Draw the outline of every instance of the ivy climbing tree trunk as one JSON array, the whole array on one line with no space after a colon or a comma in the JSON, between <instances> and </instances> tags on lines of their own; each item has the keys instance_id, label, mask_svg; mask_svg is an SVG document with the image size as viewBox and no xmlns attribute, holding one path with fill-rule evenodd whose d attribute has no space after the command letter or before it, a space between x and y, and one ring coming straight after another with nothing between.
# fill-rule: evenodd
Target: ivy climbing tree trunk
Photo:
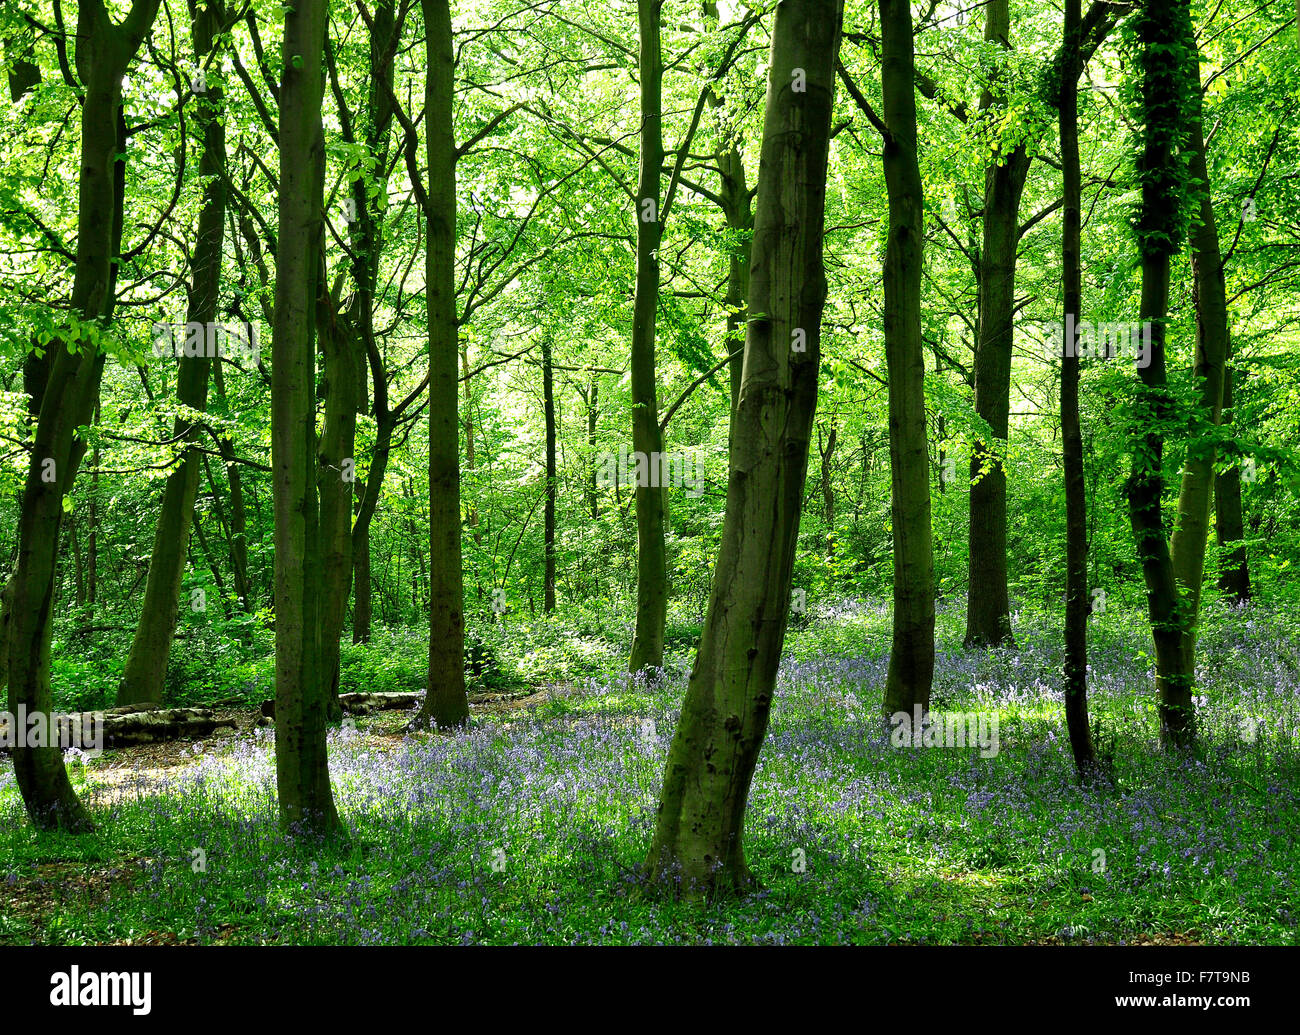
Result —
<instances>
[{"instance_id":1,"label":"ivy climbing tree trunk","mask_svg":"<svg viewBox=\"0 0 1300 1035\"><path fill-rule=\"evenodd\" d=\"M1166 429L1175 425L1175 409L1167 378L1166 327L1168 313L1171 257L1178 250L1180 205L1185 182L1180 172L1177 147L1183 133L1191 75L1189 65L1190 18L1185 0L1149 0L1134 14L1143 137L1137 167L1141 196L1137 233L1141 264L1140 318L1150 325L1150 363L1137 369L1141 380L1135 404L1136 427L1127 490L1131 524L1144 577L1156 659L1162 741L1171 748L1189 747L1195 742L1195 715L1192 701L1194 672L1185 649L1186 617L1161 513L1164 489L1163 456Z\"/></svg>"},{"instance_id":2,"label":"ivy climbing tree trunk","mask_svg":"<svg viewBox=\"0 0 1300 1035\"><path fill-rule=\"evenodd\" d=\"M177 621L180 590L185 567L200 472L200 454L187 447L174 471L167 478L158 515L141 613L117 692L117 704L160 703ZM194 119L201 146L199 173L203 180L203 198L198 219L192 283L187 314L188 329L214 327L220 286L225 214L225 138L222 90L214 82L198 94ZM177 398L182 407L199 413L206 411L211 360L205 348L194 355L187 353L178 361ZM197 62L204 62L226 17L221 0L210 0L201 9L191 6L193 40ZM173 440L193 444L200 430L182 413L174 420Z\"/></svg>"},{"instance_id":3,"label":"ivy climbing tree trunk","mask_svg":"<svg viewBox=\"0 0 1300 1035\"><path fill-rule=\"evenodd\" d=\"M880 0L882 54L883 162L888 197L889 227L884 268L884 331L888 381L894 567L892 644L884 700L885 713L928 708L934 663L934 609L929 470L920 307L921 303L923 230L923 193L917 157L912 15L907 0Z\"/></svg>"},{"instance_id":4,"label":"ivy climbing tree trunk","mask_svg":"<svg viewBox=\"0 0 1300 1035\"><path fill-rule=\"evenodd\" d=\"M329 834L339 826L330 784L326 743L327 706L322 644L322 589L320 519L315 467L317 449L315 363L316 309L322 247L325 152L321 121L326 0L296 0L285 16L280 91L278 229L275 286L271 398L273 490L275 519L276 751L277 779L281 821L294 834Z\"/></svg>"},{"instance_id":5,"label":"ivy climbing tree trunk","mask_svg":"<svg viewBox=\"0 0 1300 1035\"><path fill-rule=\"evenodd\" d=\"M754 883L743 852L744 815L750 783L765 733L789 613L792 573L820 368L820 330L826 287L822 258L824 200L835 65L839 45L841 9L838 0L783 0L776 9L769 70L751 272L751 316L747 325L743 383L735 412L724 525L700 647L669 754L654 836L646 864L647 879L684 897L697 898L743 890Z\"/></svg>"},{"instance_id":6,"label":"ivy climbing tree trunk","mask_svg":"<svg viewBox=\"0 0 1300 1035\"><path fill-rule=\"evenodd\" d=\"M40 403L19 515L17 564L4 594L8 612L0 627L7 632L8 710L50 715L53 707L50 668L53 607L64 496L70 492L87 445L76 438L76 429L92 422L106 356L97 338L111 321L123 218L125 126L121 110L122 79L156 16L160 0L135 0L122 23L114 23L101 0L79 0L77 17L75 67L82 86L80 177L78 187L78 223L71 307L66 327L28 367ZM12 753L16 780L29 817L39 829L92 830L92 821L70 785L58 745L16 745Z\"/></svg>"}]
</instances>

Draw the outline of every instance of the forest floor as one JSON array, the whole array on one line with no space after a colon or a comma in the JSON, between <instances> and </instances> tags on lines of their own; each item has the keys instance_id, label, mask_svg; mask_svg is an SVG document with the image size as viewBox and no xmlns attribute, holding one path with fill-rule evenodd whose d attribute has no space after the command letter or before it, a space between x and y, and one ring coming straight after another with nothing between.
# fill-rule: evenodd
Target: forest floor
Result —
<instances>
[{"instance_id":1,"label":"forest floor","mask_svg":"<svg viewBox=\"0 0 1300 1035\"><path fill-rule=\"evenodd\" d=\"M1109 615L1094 631L1090 695L1110 784L1082 789L1073 778L1057 686L1061 654L1052 616L1019 614L1015 650L962 652L958 617L941 614L933 708L996 720L997 737L980 747L897 748L876 714L885 671L888 615L879 605L845 604L791 630L769 731L750 798L745 848L763 888L743 899L697 908L638 894L637 872L652 828L657 789L685 683L686 651L655 687L613 673L476 700L468 731L407 734L408 712L380 712L330 733L331 769L346 836L333 843L302 846L279 833L275 803L274 737L247 708L221 710L237 724L206 739L106 752L71 768L73 782L98 824L90 836L36 835L24 818L8 762L0 763L0 943L195 944L627 943L1296 944L1300 869L1300 639L1285 612L1210 610L1201 637L1201 751L1173 759L1157 748L1150 664L1138 616Z\"/></svg>"}]
</instances>

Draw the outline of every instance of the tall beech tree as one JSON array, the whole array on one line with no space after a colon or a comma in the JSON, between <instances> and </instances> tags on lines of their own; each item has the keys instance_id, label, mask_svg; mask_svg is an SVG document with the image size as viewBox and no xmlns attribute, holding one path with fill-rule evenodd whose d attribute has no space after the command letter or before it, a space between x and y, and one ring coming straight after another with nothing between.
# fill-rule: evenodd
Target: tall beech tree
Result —
<instances>
[{"instance_id":1,"label":"tall beech tree","mask_svg":"<svg viewBox=\"0 0 1300 1035\"><path fill-rule=\"evenodd\" d=\"M887 369L891 474L891 514L894 560L892 644L884 700L885 713L928 707L933 674L935 616L927 428L924 389L924 361L921 331L921 304L924 195L918 165L912 15L908 0L880 0L881 52L883 165L888 196L889 224L883 275L884 290L883 323Z\"/></svg>"},{"instance_id":2,"label":"tall beech tree","mask_svg":"<svg viewBox=\"0 0 1300 1035\"><path fill-rule=\"evenodd\" d=\"M121 108L122 80L153 23L160 0L134 0L123 22L113 22L102 0L78 0L75 67L80 86L81 147L75 268L70 312L63 328L39 355L28 361L25 380L38 414L20 509L17 564L5 591L5 616L0 620L11 711L50 714L53 706L50 667L54 590L65 496L70 492L87 447L75 430L90 423L96 407L106 355L101 339L112 318L122 231L125 182L125 123ZM12 752L16 778L29 818L40 828L87 832L93 824L69 783L58 746L16 746Z\"/></svg>"},{"instance_id":3,"label":"tall beech tree","mask_svg":"<svg viewBox=\"0 0 1300 1035\"><path fill-rule=\"evenodd\" d=\"M183 412L174 419L173 440L185 444L177 466L167 478L158 515L141 613L117 692L117 704L160 703L174 634L200 473L201 456L192 446L201 431ZM203 181L203 198L198 216L186 328L213 328L217 314L224 239L226 155L222 89L215 81L196 93L195 134L200 143L199 174ZM187 350L179 360L176 400L188 411L203 412L206 408L212 359L205 347L193 355ZM226 17L221 0L210 0L200 8L191 1L190 10L196 62L203 66Z\"/></svg>"},{"instance_id":4,"label":"tall beech tree","mask_svg":"<svg viewBox=\"0 0 1300 1035\"><path fill-rule=\"evenodd\" d=\"M317 449L315 337L322 248L325 154L321 115L324 86L323 59L327 9L326 0L296 0L285 16L279 96L279 182L271 395L273 488L275 517L276 765L281 820L290 831L329 834L339 826L330 783L326 743L328 693L322 646L322 562L316 464Z\"/></svg>"},{"instance_id":5,"label":"tall beech tree","mask_svg":"<svg viewBox=\"0 0 1300 1035\"><path fill-rule=\"evenodd\" d=\"M646 864L647 878L691 899L738 891L753 884L743 851L744 816L750 783L765 733L789 613L792 573L819 379L821 322L827 287L822 262L825 189L834 80L842 10L839 0L780 0L773 28L752 254L750 304L740 398L734 411L725 521L699 650L669 754L654 836Z\"/></svg>"}]
</instances>

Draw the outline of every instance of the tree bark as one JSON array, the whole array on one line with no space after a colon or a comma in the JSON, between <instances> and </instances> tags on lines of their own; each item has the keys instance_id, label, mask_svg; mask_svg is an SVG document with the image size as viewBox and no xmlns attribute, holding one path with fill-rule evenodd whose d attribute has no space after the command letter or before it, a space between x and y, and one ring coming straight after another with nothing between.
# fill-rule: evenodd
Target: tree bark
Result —
<instances>
[{"instance_id":1,"label":"tree bark","mask_svg":"<svg viewBox=\"0 0 1300 1035\"><path fill-rule=\"evenodd\" d=\"M315 318L322 243L323 193L325 155L321 119L324 81L323 56L327 10L325 0L298 0L285 15L279 129L280 158L272 372L272 458L275 519L276 755L281 823L294 834L329 834L340 826L330 784L326 743L327 706L321 646L322 621L320 516L316 482Z\"/></svg>"},{"instance_id":2,"label":"tree bark","mask_svg":"<svg viewBox=\"0 0 1300 1035\"><path fill-rule=\"evenodd\" d=\"M818 386L821 320L826 288L822 257L824 199L834 78L842 8L836 0L782 0L776 11L769 72L751 274L752 315L747 325L743 382L736 411L722 542L698 655L669 754L653 841L645 865L648 880L691 899L743 890L753 883L743 852L744 816L751 778L765 734L789 611L791 579Z\"/></svg>"},{"instance_id":3,"label":"tree bark","mask_svg":"<svg viewBox=\"0 0 1300 1035\"><path fill-rule=\"evenodd\" d=\"M923 228L923 193L917 158L912 16L907 0L880 0L884 137L883 162L889 202L889 229L884 268L884 330L888 379L894 567L892 644L884 700L885 712L910 711L915 705L928 709L934 662L934 607L929 476L920 309L921 303Z\"/></svg>"}]
</instances>

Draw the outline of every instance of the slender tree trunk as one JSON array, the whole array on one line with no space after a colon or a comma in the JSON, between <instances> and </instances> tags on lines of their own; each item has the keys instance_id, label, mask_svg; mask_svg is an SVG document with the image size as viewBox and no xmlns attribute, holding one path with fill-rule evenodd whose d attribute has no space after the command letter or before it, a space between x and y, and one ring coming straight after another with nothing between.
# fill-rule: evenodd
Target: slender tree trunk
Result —
<instances>
[{"instance_id":1,"label":"slender tree trunk","mask_svg":"<svg viewBox=\"0 0 1300 1035\"><path fill-rule=\"evenodd\" d=\"M1088 547L1085 473L1079 407L1080 362L1076 348L1067 348L1062 360L1061 417L1066 506L1066 582L1064 689L1066 722L1074 760L1080 779L1088 779L1097 764L1089 724L1087 698L1087 626L1089 610L1089 592L1087 582ZM1065 0L1059 115L1064 194L1062 239L1064 324L1077 327L1082 309L1081 246L1081 177L1078 132L1078 78L1081 73L1080 42L1081 0Z\"/></svg>"},{"instance_id":2,"label":"slender tree trunk","mask_svg":"<svg viewBox=\"0 0 1300 1035\"><path fill-rule=\"evenodd\" d=\"M472 410L472 393L467 344L460 348L462 388L465 414L463 422L465 437L465 467L467 471L473 472L476 466L475 441L475 423ZM466 524L471 529L476 546L482 546L482 533L479 527L479 515L477 505L471 500L466 509Z\"/></svg>"},{"instance_id":3,"label":"slender tree trunk","mask_svg":"<svg viewBox=\"0 0 1300 1035\"><path fill-rule=\"evenodd\" d=\"M1188 40L1186 0L1150 0L1136 15L1144 136L1138 169L1142 195L1138 231L1142 278L1140 318L1151 328L1149 364L1138 369L1141 385L1136 405L1139 434L1135 441L1128 487L1130 519L1147 590L1148 610L1155 650L1162 742L1174 748L1190 747L1195 741L1195 714L1192 702L1194 671L1188 667L1184 636L1187 620L1176 579L1162 514L1164 428L1170 424L1175 410L1167 379L1166 340L1171 257L1177 246L1177 217L1183 184L1177 173L1176 147L1184 128L1183 97L1187 87L1187 62L1182 56Z\"/></svg>"},{"instance_id":4,"label":"slender tree trunk","mask_svg":"<svg viewBox=\"0 0 1300 1035\"><path fill-rule=\"evenodd\" d=\"M1197 356L1194 373L1199 389L1199 417L1184 462L1178 504L1178 514L1170 545L1171 563L1183 606L1183 661L1181 671L1193 678L1195 670L1195 647L1214 485L1216 453L1214 436L1222 416L1229 333L1225 279L1209 180L1200 107L1199 65L1193 49L1196 96L1189 113L1187 139L1190 177L1198 183L1199 211L1192 223L1189 236L1197 307ZM1195 48L1188 15L1187 45Z\"/></svg>"},{"instance_id":5,"label":"slender tree trunk","mask_svg":"<svg viewBox=\"0 0 1300 1035\"><path fill-rule=\"evenodd\" d=\"M552 345L551 338L547 335L542 338L543 400L545 426L546 473L545 480L544 540L544 612L554 612L556 605L555 579L556 541L556 490L557 480L556 447L557 430L553 380Z\"/></svg>"},{"instance_id":6,"label":"slender tree trunk","mask_svg":"<svg viewBox=\"0 0 1300 1035\"><path fill-rule=\"evenodd\" d=\"M272 372L272 459L275 514L276 760L281 821L293 833L332 833L339 825L330 783L326 743L327 699L321 644L322 621L320 516L316 479L315 319L322 247L323 189L325 156L321 119L323 92L323 54L327 12L325 0L297 0L285 16L279 110L280 158Z\"/></svg>"},{"instance_id":7,"label":"slender tree trunk","mask_svg":"<svg viewBox=\"0 0 1300 1035\"><path fill-rule=\"evenodd\" d=\"M70 492L86 448L74 432L93 419L106 354L92 341L70 351L59 337L48 343L44 357L26 365L41 399L19 516L17 566L5 591L6 613L0 624L7 631L8 711L52 714L50 655L53 604L64 496ZM77 242L71 312L73 320L102 329L111 321L115 282L114 261L119 249L123 217L125 125L121 110L121 80L156 15L159 0L135 0L122 24L114 23L100 0L81 0L78 6L75 63L83 88ZM70 785L58 746L15 745L12 755L17 783L30 819L40 829L92 830L92 821Z\"/></svg>"},{"instance_id":8,"label":"slender tree trunk","mask_svg":"<svg viewBox=\"0 0 1300 1035\"><path fill-rule=\"evenodd\" d=\"M1030 161L1024 145L1005 155L996 152L986 171L982 244L980 258L978 338L974 366L976 413L990 425L995 443L975 440L971 460L966 647L1013 644L1008 588L1006 478L1004 464L1008 433L1016 262L1019 239L1019 209ZM1010 49L1009 0L994 0L986 7L985 41ZM981 98L982 111L1000 103L989 90Z\"/></svg>"},{"instance_id":9,"label":"slender tree trunk","mask_svg":"<svg viewBox=\"0 0 1300 1035\"><path fill-rule=\"evenodd\" d=\"M598 383L597 376L593 371L590 376L587 404L587 441L590 458L590 465L587 488L589 511L592 520L599 519L599 504L597 492L597 469L599 461L596 452L597 442L598 400Z\"/></svg>"},{"instance_id":10,"label":"slender tree trunk","mask_svg":"<svg viewBox=\"0 0 1300 1035\"><path fill-rule=\"evenodd\" d=\"M376 437L367 478L354 486L356 517L352 527L353 591L353 643L370 641L373 606L373 589L371 579L371 527L387 469L395 420L389 409L387 371L375 336L374 313L380 261L383 248L382 211L374 212L363 181L356 182L353 193L357 217L352 227L355 257L353 275L357 288L353 309L356 327L368 361L374 396L372 410L376 425ZM366 145L374 155L377 170L387 167L393 110L392 105L393 58L400 33L392 0L377 0L369 42L369 85L367 107ZM359 359L357 374L358 396L364 400L366 392L364 362Z\"/></svg>"},{"instance_id":11,"label":"slender tree trunk","mask_svg":"<svg viewBox=\"0 0 1300 1035\"><path fill-rule=\"evenodd\" d=\"M637 599L635 628L628 668L634 673L663 667L667 598L664 489L660 478L663 455L663 438L659 423L656 377L656 318L660 281L658 253L662 233L660 188L663 159L662 124L662 84L663 70L660 39L661 0L638 0L640 107L640 164L636 203L636 277L631 349L632 443L640 474L635 489L637 538Z\"/></svg>"},{"instance_id":12,"label":"slender tree trunk","mask_svg":"<svg viewBox=\"0 0 1300 1035\"><path fill-rule=\"evenodd\" d=\"M1242 603L1250 599L1252 594L1247 553L1243 543L1244 531L1240 468L1235 462L1215 477L1215 513L1217 542L1221 552L1221 566L1218 581L1219 589L1237 603ZM1235 374L1231 364L1231 340L1229 340L1227 357L1229 365L1224 374L1222 426L1228 427L1234 423L1234 386Z\"/></svg>"},{"instance_id":13,"label":"slender tree trunk","mask_svg":"<svg viewBox=\"0 0 1300 1035\"><path fill-rule=\"evenodd\" d=\"M166 482L156 526L147 582L139 619L117 693L117 704L160 703L174 634L200 471L200 454L187 448ZM198 99L195 116L196 131L202 142L199 171L204 184L196 238L193 281L187 315L188 327L214 328L219 293L225 214L225 135L222 117L222 91L214 83ZM206 347L196 355L185 354L180 360L177 381L177 401L189 410L206 411L211 358ZM210 52L225 16L221 0L211 0L201 9L192 9L192 30L196 59L200 61ZM194 443L199 429L183 416L176 417L172 436L178 441ZM215 339L205 333L207 343Z\"/></svg>"},{"instance_id":14,"label":"slender tree trunk","mask_svg":"<svg viewBox=\"0 0 1300 1035\"><path fill-rule=\"evenodd\" d=\"M829 431L824 448L822 445L820 431L818 444L821 462L820 483L823 500L823 517L827 530L827 557L833 559L835 540L835 503L832 478L833 470L832 463L837 441L837 430L833 425Z\"/></svg>"},{"instance_id":15,"label":"slender tree trunk","mask_svg":"<svg viewBox=\"0 0 1300 1035\"><path fill-rule=\"evenodd\" d=\"M753 884L743 851L744 816L751 779L764 737L788 618L792 572L817 393L821 318L827 287L822 262L823 212L834 79L842 9L836 0L783 0L775 12L750 281L753 316L747 326L743 383L736 411L722 542L700 647L668 758L655 832L646 863L648 879L689 898L739 891Z\"/></svg>"},{"instance_id":16,"label":"slender tree trunk","mask_svg":"<svg viewBox=\"0 0 1300 1035\"><path fill-rule=\"evenodd\" d=\"M907 0L880 0L884 138L883 161L889 204L889 230L884 269L884 331L888 372L893 542L894 546L893 635L884 702L885 713L928 708L934 663L934 607L929 476L920 309L921 301L923 230L923 193L917 158L912 16Z\"/></svg>"},{"instance_id":17,"label":"slender tree trunk","mask_svg":"<svg viewBox=\"0 0 1300 1035\"><path fill-rule=\"evenodd\" d=\"M453 133L454 60L449 0L422 0L427 41L425 108L428 191L428 233L426 251L426 296L429 340L430 641L428 691L417 721L417 725L460 726L468 720L468 702L463 669L464 638L458 397L458 328L454 280L456 233L455 148Z\"/></svg>"},{"instance_id":18,"label":"slender tree trunk","mask_svg":"<svg viewBox=\"0 0 1300 1035\"><path fill-rule=\"evenodd\" d=\"M322 282L318 296L318 329L324 363L325 413L317 449L317 481L320 503L320 541L322 596L321 623L322 678L327 695L325 700L331 722L342 718L338 695L341 635L352 581L352 508L355 477L355 436L357 409L361 398L360 350L347 318L338 311L337 297Z\"/></svg>"}]
</instances>

